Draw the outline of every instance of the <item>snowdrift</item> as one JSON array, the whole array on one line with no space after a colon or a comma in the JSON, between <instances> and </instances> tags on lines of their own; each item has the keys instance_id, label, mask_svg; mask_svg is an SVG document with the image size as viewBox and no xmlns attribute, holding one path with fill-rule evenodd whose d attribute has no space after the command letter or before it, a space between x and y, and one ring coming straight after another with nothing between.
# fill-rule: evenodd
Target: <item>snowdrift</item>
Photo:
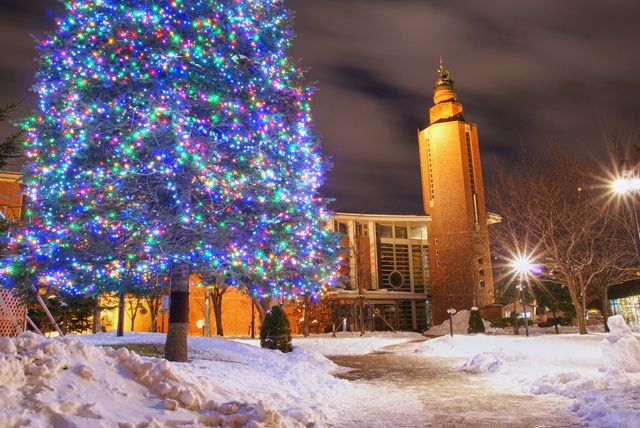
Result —
<instances>
[{"instance_id":1,"label":"snowdrift","mask_svg":"<svg viewBox=\"0 0 640 428\"><path fill-rule=\"evenodd\" d=\"M140 423L158 427L178 424L208 426L285 426L281 415L264 407L262 403L232 402L220 403L209 398L198 385L184 379L179 366L160 359L142 357L126 349L100 348L86 344L72 338L47 338L30 333L24 333L15 339L7 338L0 339L0 427L30 426L43 427L57 426L132 427Z\"/></svg>"},{"instance_id":2,"label":"snowdrift","mask_svg":"<svg viewBox=\"0 0 640 428\"><path fill-rule=\"evenodd\" d=\"M416 353L431 357L461 358L459 369L476 373L485 373L497 382L517 385L525 392L536 394L556 394L575 399L572 409L588 426L611 427L640 427L640 342L627 326L620 315L609 318L610 334L575 335L513 336L476 335L468 336L444 336L424 342L416 349Z\"/></svg>"}]
</instances>

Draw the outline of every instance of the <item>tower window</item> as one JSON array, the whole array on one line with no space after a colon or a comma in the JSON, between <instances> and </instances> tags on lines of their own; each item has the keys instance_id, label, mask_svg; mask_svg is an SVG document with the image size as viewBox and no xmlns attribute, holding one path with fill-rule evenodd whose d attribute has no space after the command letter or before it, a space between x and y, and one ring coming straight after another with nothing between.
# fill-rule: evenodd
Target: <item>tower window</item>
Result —
<instances>
[{"instance_id":1,"label":"tower window","mask_svg":"<svg viewBox=\"0 0 640 428\"><path fill-rule=\"evenodd\" d=\"M484 269L480 269L479 271L479 275L482 276L486 275L485 274L485 270Z\"/></svg>"},{"instance_id":2,"label":"tower window","mask_svg":"<svg viewBox=\"0 0 640 428\"><path fill-rule=\"evenodd\" d=\"M427 137L426 141L427 145L427 160L429 172L429 183L430 195L430 199L432 202L435 198L435 194L433 180L433 170L432 165L431 148L430 139Z\"/></svg>"},{"instance_id":3,"label":"tower window","mask_svg":"<svg viewBox=\"0 0 640 428\"><path fill-rule=\"evenodd\" d=\"M486 284L487 283L483 280L482 279L479 283L480 288L485 288Z\"/></svg>"},{"instance_id":4,"label":"tower window","mask_svg":"<svg viewBox=\"0 0 640 428\"><path fill-rule=\"evenodd\" d=\"M481 257L479 258L478 259L478 264L483 264L483 258Z\"/></svg>"},{"instance_id":5,"label":"tower window","mask_svg":"<svg viewBox=\"0 0 640 428\"><path fill-rule=\"evenodd\" d=\"M470 132L466 130L465 134L467 150L468 158L468 169L470 181L470 189L472 194L476 194L475 175L474 176L473 161L472 150L471 143Z\"/></svg>"}]
</instances>

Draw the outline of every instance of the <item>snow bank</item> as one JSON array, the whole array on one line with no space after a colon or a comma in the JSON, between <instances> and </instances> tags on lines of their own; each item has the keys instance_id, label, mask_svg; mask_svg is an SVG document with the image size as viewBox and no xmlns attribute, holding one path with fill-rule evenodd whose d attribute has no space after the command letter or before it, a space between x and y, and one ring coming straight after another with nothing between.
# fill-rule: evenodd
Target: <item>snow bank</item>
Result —
<instances>
[{"instance_id":1,"label":"snow bank","mask_svg":"<svg viewBox=\"0 0 640 428\"><path fill-rule=\"evenodd\" d=\"M212 399L199 385L184 378L181 367L161 359L142 357L126 349L98 348L71 338L47 338L30 333L23 333L18 338L0 338L0 427L30 426L39 427L59 426L130 427L141 424L159 427L176 424L210 426L221 425L252 426L259 424L267 426L284 426L285 422L279 413L265 408L263 404L235 401L220 402Z\"/></svg>"},{"instance_id":2,"label":"snow bank","mask_svg":"<svg viewBox=\"0 0 640 428\"><path fill-rule=\"evenodd\" d=\"M425 356L437 357L460 358L460 369L477 373L484 373L492 377L492 381L519 387L523 391L535 394L557 394L575 399L572 410L589 425L604 427L640 427L640 343L624 323L623 317L617 316L609 319L610 334L585 335L511 336L445 336L426 341L417 348L416 352Z\"/></svg>"},{"instance_id":3,"label":"snow bank","mask_svg":"<svg viewBox=\"0 0 640 428\"><path fill-rule=\"evenodd\" d=\"M612 368L617 368L624 371L633 372L640 372L640 343L632 333L621 315L617 315L609 318L607 323L611 332L606 339L602 343L602 347L605 358L605 367Z\"/></svg>"},{"instance_id":4,"label":"snow bank","mask_svg":"<svg viewBox=\"0 0 640 428\"><path fill-rule=\"evenodd\" d=\"M262 403L263 408L276 412L281 418L281 423L290 426L335 426L341 415L351 414L354 408L383 409L391 399L400 408L409 407L413 409L419 405L418 399L388 392L382 385L368 385L350 382L333 376L340 368L317 351L328 354L337 352L362 354L367 349L376 349L387 345L410 341L424 336L413 334L374 334L360 340L356 333L339 333L337 339L326 335L303 338L293 337L294 351L286 354L276 351L261 349L257 340L189 337L189 363L170 364L184 382L196 386L198 394L219 404L233 400L250 403ZM83 342L103 345L131 343L164 344L165 336L161 334L145 333L128 333L118 338L113 333L79 336Z\"/></svg>"},{"instance_id":5,"label":"snow bank","mask_svg":"<svg viewBox=\"0 0 640 428\"><path fill-rule=\"evenodd\" d=\"M293 344L294 348L298 348L328 356L362 355L370 353L387 346L395 345L413 341L421 341L425 339L423 334L412 332L366 332L364 336L360 336L360 332L337 332L334 338L331 333L323 334L315 334L308 337L296 336L293 337ZM255 339L232 339L235 341L260 347L259 340Z\"/></svg>"},{"instance_id":6,"label":"snow bank","mask_svg":"<svg viewBox=\"0 0 640 428\"><path fill-rule=\"evenodd\" d=\"M452 318L454 335L467 335L468 333L470 311L466 310L462 310L455 313ZM450 334L450 321L448 319L439 325L435 326L424 332L424 335L429 336L441 336ZM483 320L485 326L485 330L489 331L491 328L490 322Z\"/></svg>"}]
</instances>

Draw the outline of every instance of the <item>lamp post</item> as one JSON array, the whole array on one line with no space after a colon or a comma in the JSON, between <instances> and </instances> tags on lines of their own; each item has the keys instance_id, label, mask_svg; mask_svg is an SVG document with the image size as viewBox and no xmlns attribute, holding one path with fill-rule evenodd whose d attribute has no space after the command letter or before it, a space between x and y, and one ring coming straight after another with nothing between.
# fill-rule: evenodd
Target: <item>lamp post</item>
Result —
<instances>
[{"instance_id":1,"label":"lamp post","mask_svg":"<svg viewBox=\"0 0 640 428\"><path fill-rule=\"evenodd\" d=\"M519 283L516 287L521 293L522 297L523 307L524 322L525 328L525 334L528 338L529 335L528 328L527 314L526 301L526 297L523 284Z\"/></svg>"},{"instance_id":2,"label":"lamp post","mask_svg":"<svg viewBox=\"0 0 640 428\"><path fill-rule=\"evenodd\" d=\"M453 315L457 312L456 309L452 308L447 309L447 311L449 315L449 322L450 332L450 336L453 337L453 326L452 319Z\"/></svg>"},{"instance_id":3,"label":"lamp post","mask_svg":"<svg viewBox=\"0 0 640 428\"><path fill-rule=\"evenodd\" d=\"M615 193L619 194L624 198L630 217L636 254L636 255L640 263L640 228L635 203L635 198L636 194L640 189L640 178L635 176L629 168L622 171L621 176L612 183L612 187ZM625 163L624 159L620 164L624 167Z\"/></svg>"},{"instance_id":4,"label":"lamp post","mask_svg":"<svg viewBox=\"0 0 640 428\"><path fill-rule=\"evenodd\" d=\"M538 265L534 265L529 257L525 255L522 255L513 260L511 264L512 268L518 276L519 283L516 287L517 290L521 292L524 313L525 335L529 337L527 314L525 284L523 284L523 280L527 278L530 273L539 274L541 269Z\"/></svg>"}]
</instances>

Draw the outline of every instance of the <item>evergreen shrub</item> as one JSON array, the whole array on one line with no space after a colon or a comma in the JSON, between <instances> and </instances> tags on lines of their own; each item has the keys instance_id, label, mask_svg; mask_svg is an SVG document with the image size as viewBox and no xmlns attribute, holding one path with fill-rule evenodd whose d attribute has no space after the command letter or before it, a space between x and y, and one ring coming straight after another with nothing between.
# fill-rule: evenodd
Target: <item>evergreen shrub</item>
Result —
<instances>
[{"instance_id":1,"label":"evergreen shrub","mask_svg":"<svg viewBox=\"0 0 640 428\"><path fill-rule=\"evenodd\" d=\"M485 333L485 327L482 318L478 309L479 308L471 308L469 320L468 333L472 334L477 333Z\"/></svg>"},{"instance_id":2,"label":"evergreen shrub","mask_svg":"<svg viewBox=\"0 0 640 428\"><path fill-rule=\"evenodd\" d=\"M289 321L283 309L279 306L274 306L267 314L261 326L260 333L260 343L261 347L269 349L276 349L286 353L292 351L292 344L291 331Z\"/></svg>"}]
</instances>

